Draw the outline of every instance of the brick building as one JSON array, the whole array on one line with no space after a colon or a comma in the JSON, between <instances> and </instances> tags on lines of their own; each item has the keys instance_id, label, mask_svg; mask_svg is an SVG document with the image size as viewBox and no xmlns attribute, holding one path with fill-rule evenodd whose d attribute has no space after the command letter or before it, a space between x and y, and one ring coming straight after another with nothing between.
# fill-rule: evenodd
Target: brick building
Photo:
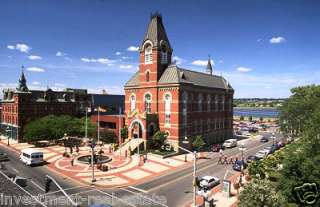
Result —
<instances>
[{"instance_id":1,"label":"brick building","mask_svg":"<svg viewBox=\"0 0 320 207\"><path fill-rule=\"evenodd\" d=\"M92 102L91 106L92 110L90 120L94 123L99 123L100 132L102 133L107 131L111 131L115 133L115 134L119 139L119 128L121 128L125 126L124 105L124 95L115 95L97 94L93 94L92 97ZM99 111L99 116L98 113L98 109ZM122 141L124 141L123 138Z\"/></svg>"},{"instance_id":2,"label":"brick building","mask_svg":"<svg viewBox=\"0 0 320 207\"><path fill-rule=\"evenodd\" d=\"M77 89L66 89L63 91L54 91L48 88L46 91L33 90L29 90L26 83L26 79L23 70L22 72L17 89L4 89L3 94L1 118L1 133L14 139L18 140L22 138L24 126L32 120L48 115L63 115L80 116L85 113L85 108L90 105L90 97L87 93L87 90Z\"/></svg>"},{"instance_id":3,"label":"brick building","mask_svg":"<svg viewBox=\"0 0 320 207\"><path fill-rule=\"evenodd\" d=\"M173 146L182 145L185 138L197 135L202 135L208 143L216 143L232 137L233 131L232 127L233 109L232 107L234 90L228 82L221 76L213 75L211 61L209 58L205 73L198 72L181 68L172 63L172 48L164 28L161 15L156 14L151 16L150 22L142 43L140 47L140 64L139 69L125 85L125 103L126 121L129 131L129 138L142 138L147 142L157 129L168 132L168 139Z\"/></svg>"}]
</instances>

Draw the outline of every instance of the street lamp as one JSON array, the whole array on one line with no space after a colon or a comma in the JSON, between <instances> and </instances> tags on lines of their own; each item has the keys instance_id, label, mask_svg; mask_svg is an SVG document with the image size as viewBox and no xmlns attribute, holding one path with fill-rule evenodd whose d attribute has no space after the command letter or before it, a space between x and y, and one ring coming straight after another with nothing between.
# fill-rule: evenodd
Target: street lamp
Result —
<instances>
[{"instance_id":1,"label":"street lamp","mask_svg":"<svg viewBox=\"0 0 320 207\"><path fill-rule=\"evenodd\" d=\"M64 138L63 136L64 140L65 153L64 153L66 156L67 152L67 145L66 147L68 138L67 135L67 133L64 133Z\"/></svg>"},{"instance_id":2,"label":"street lamp","mask_svg":"<svg viewBox=\"0 0 320 207\"><path fill-rule=\"evenodd\" d=\"M276 139L275 134L273 131L271 138L273 139L273 146L275 143L275 137Z\"/></svg>"},{"instance_id":3,"label":"street lamp","mask_svg":"<svg viewBox=\"0 0 320 207\"><path fill-rule=\"evenodd\" d=\"M195 151L191 152L191 151L182 147L178 145L177 147L182 150L188 153L193 154L193 206L196 206L196 187L195 183L196 177L196 158L197 160L196 154L197 152ZM185 139L183 142L184 144L188 144L189 142L186 136Z\"/></svg>"},{"instance_id":4,"label":"street lamp","mask_svg":"<svg viewBox=\"0 0 320 207\"><path fill-rule=\"evenodd\" d=\"M12 128L11 130L9 126L8 125L6 129L7 137L7 145L10 146L9 140L10 136L9 138L9 132L11 132L11 137L12 135Z\"/></svg>"}]
</instances>

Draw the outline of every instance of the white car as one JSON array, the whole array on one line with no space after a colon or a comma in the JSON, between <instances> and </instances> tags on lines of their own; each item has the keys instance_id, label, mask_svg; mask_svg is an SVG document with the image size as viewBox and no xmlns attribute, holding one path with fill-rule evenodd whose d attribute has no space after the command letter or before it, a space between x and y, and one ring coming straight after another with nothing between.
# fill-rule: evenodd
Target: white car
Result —
<instances>
[{"instance_id":1,"label":"white car","mask_svg":"<svg viewBox=\"0 0 320 207\"><path fill-rule=\"evenodd\" d=\"M199 181L200 181L200 188L208 190L220 184L220 182L219 178L212 176L206 176L202 177Z\"/></svg>"},{"instance_id":2,"label":"white car","mask_svg":"<svg viewBox=\"0 0 320 207\"><path fill-rule=\"evenodd\" d=\"M268 155L268 151L265 150L261 150L259 151L255 154L255 158L256 157L259 159L261 159L267 156Z\"/></svg>"},{"instance_id":3,"label":"white car","mask_svg":"<svg viewBox=\"0 0 320 207\"><path fill-rule=\"evenodd\" d=\"M229 139L225 141L223 145L223 147L228 148L236 147L237 145L237 140L235 139Z\"/></svg>"}]
</instances>

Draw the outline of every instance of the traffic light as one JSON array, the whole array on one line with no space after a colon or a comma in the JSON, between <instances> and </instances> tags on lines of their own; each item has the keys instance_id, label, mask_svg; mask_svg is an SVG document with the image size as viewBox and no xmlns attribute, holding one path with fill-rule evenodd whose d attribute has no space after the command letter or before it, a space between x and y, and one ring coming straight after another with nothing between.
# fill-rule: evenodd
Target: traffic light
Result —
<instances>
[{"instance_id":1,"label":"traffic light","mask_svg":"<svg viewBox=\"0 0 320 207\"><path fill-rule=\"evenodd\" d=\"M46 177L45 178L45 192L48 193L50 189L50 185L52 181L50 178Z\"/></svg>"}]
</instances>

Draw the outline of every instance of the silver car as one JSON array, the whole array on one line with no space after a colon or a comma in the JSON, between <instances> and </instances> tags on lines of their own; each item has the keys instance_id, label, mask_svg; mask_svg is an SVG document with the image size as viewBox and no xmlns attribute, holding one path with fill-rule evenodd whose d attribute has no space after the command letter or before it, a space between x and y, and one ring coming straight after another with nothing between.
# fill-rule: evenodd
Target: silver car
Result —
<instances>
[{"instance_id":1,"label":"silver car","mask_svg":"<svg viewBox=\"0 0 320 207\"><path fill-rule=\"evenodd\" d=\"M199 181L200 181L200 188L202 188L208 190L220 184L220 182L219 178L212 176L206 176L202 177Z\"/></svg>"}]
</instances>

